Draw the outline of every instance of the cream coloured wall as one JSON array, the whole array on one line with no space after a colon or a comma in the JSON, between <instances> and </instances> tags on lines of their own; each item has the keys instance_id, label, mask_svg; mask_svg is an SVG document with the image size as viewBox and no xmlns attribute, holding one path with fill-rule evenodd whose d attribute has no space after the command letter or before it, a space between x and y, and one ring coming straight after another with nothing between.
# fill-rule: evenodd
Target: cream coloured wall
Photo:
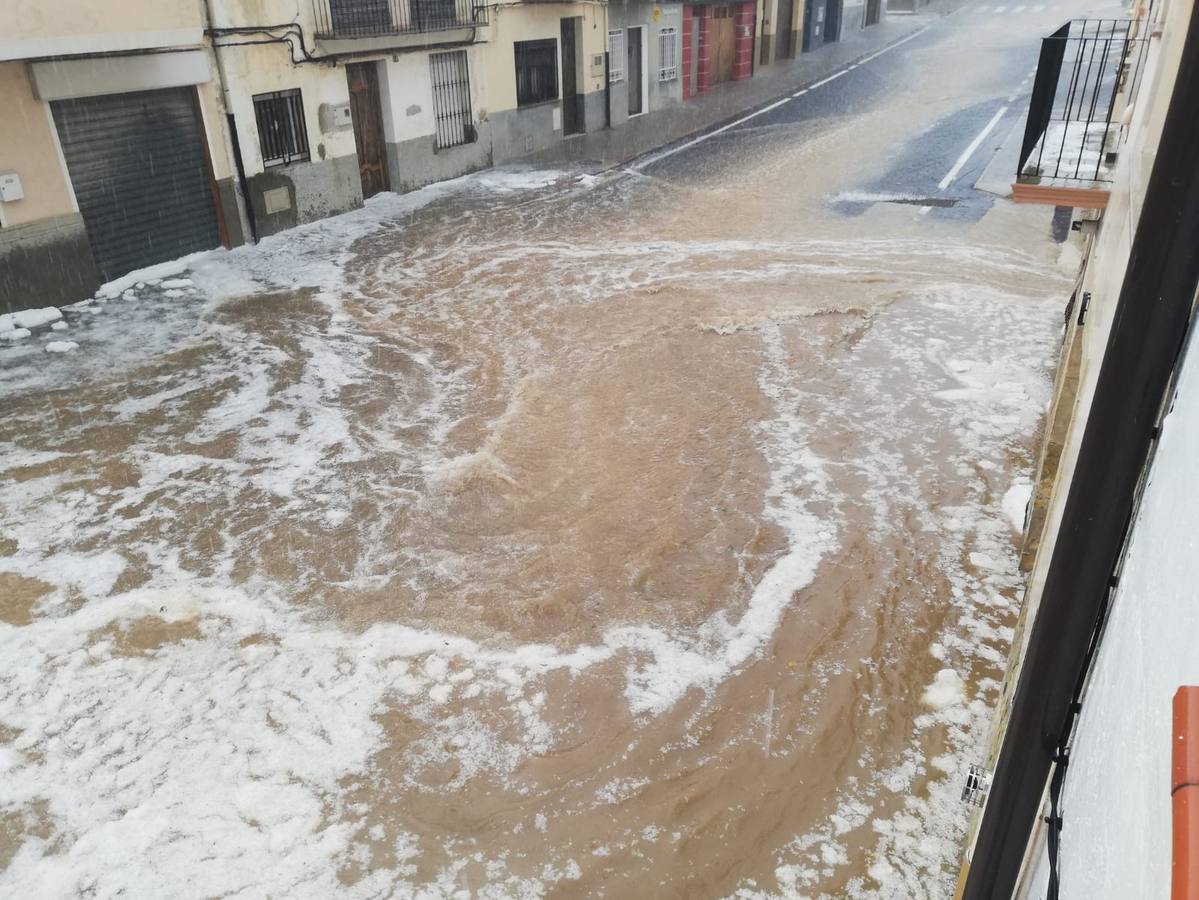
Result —
<instances>
[{"instance_id":1,"label":"cream coloured wall","mask_svg":"<svg viewBox=\"0 0 1199 900\"><path fill-rule=\"evenodd\" d=\"M264 172L252 97L257 94L296 88L301 90L310 153L312 161L354 155L356 151L352 129L322 133L319 122L319 107L322 103L345 104L350 101L345 68L311 64L293 65L283 45L270 44L261 46L229 47L219 51L228 91L226 105L235 118L246 176L252 176Z\"/></svg>"},{"instance_id":2,"label":"cream coloured wall","mask_svg":"<svg viewBox=\"0 0 1199 900\"><path fill-rule=\"evenodd\" d=\"M6 227L75 212L73 197L59 151L46 103L34 98L23 63L0 63L0 112L10 127L0 128L0 171L16 171L20 176L25 196L22 200L0 204L0 220Z\"/></svg>"},{"instance_id":3,"label":"cream coloured wall","mask_svg":"<svg viewBox=\"0 0 1199 900\"><path fill-rule=\"evenodd\" d=\"M605 52L607 28L606 9L596 4L568 3L535 3L491 8L491 32L483 67L491 113L517 107L516 96L514 42L551 38L560 40L560 18L582 16L582 71L587 74L590 55ZM579 91L588 93L604 90L603 77L586 76L579 83ZM559 71L561 71L561 50L559 46Z\"/></svg>"},{"instance_id":4,"label":"cream coloured wall","mask_svg":"<svg viewBox=\"0 0 1199 900\"><path fill-rule=\"evenodd\" d=\"M380 81L381 99L386 139L390 144L434 134L436 130L432 100L430 53L407 53L383 61ZM466 48L473 120L478 123L487 108L486 56L492 49L490 45L483 44Z\"/></svg>"},{"instance_id":5,"label":"cream coloured wall","mask_svg":"<svg viewBox=\"0 0 1199 900\"><path fill-rule=\"evenodd\" d=\"M95 0L4 0L3 28L0 32L0 60L89 53L114 52L149 48L197 44L202 40L203 18L203 0L121 0L117 2L99 2Z\"/></svg>"}]
</instances>

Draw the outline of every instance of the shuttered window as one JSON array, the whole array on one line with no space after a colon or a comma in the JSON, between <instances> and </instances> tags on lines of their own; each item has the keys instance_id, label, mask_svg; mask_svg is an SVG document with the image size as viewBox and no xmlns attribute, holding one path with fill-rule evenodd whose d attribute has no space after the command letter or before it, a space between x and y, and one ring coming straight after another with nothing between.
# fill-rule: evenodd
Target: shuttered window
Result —
<instances>
[{"instance_id":1,"label":"shuttered window","mask_svg":"<svg viewBox=\"0 0 1199 900\"><path fill-rule=\"evenodd\" d=\"M614 83L622 81L625 76L625 37L623 29L608 30L609 82Z\"/></svg>"},{"instance_id":2,"label":"shuttered window","mask_svg":"<svg viewBox=\"0 0 1199 900\"><path fill-rule=\"evenodd\" d=\"M554 39L514 42L517 97L519 107L558 99L557 64L557 41Z\"/></svg>"},{"instance_id":3,"label":"shuttered window","mask_svg":"<svg viewBox=\"0 0 1199 900\"><path fill-rule=\"evenodd\" d=\"M299 89L288 90L257 95L253 97L261 151L264 167L269 167L305 161L310 158L301 93Z\"/></svg>"},{"instance_id":4,"label":"shuttered window","mask_svg":"<svg viewBox=\"0 0 1199 900\"><path fill-rule=\"evenodd\" d=\"M440 149L474 142L475 131L472 119L467 54L465 50L429 54L433 107L436 131L436 147Z\"/></svg>"},{"instance_id":5,"label":"shuttered window","mask_svg":"<svg viewBox=\"0 0 1199 900\"><path fill-rule=\"evenodd\" d=\"M664 27L659 29L658 36L658 58L659 64L658 81L663 82L675 80L678 76L678 42L677 29L673 27Z\"/></svg>"}]
</instances>

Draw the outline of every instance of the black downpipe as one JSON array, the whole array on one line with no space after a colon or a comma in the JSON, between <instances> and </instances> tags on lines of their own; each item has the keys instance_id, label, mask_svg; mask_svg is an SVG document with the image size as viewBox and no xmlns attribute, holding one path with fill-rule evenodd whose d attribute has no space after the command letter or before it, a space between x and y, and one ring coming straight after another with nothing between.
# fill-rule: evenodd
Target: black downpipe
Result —
<instances>
[{"instance_id":1,"label":"black downpipe","mask_svg":"<svg viewBox=\"0 0 1199 900\"><path fill-rule=\"evenodd\" d=\"M251 243L258 243L258 235L253 206L249 191L249 187L240 146L240 142L234 116L233 114L228 114L227 119L235 164L244 202L245 210L251 234Z\"/></svg>"},{"instance_id":2,"label":"black downpipe","mask_svg":"<svg viewBox=\"0 0 1199 900\"><path fill-rule=\"evenodd\" d=\"M1119 559L1125 530L1133 510L1139 476L1150 452L1156 420L1178 358L1199 281L1199 61L1199 14L1193 11L1166 120L1131 251L1079 456L1015 695L962 900L1011 900L1052 764L1071 721L1071 706Z\"/></svg>"},{"instance_id":3,"label":"black downpipe","mask_svg":"<svg viewBox=\"0 0 1199 900\"><path fill-rule=\"evenodd\" d=\"M610 68L610 53L605 49L604 56L604 85L605 107L605 127L610 129L612 124L611 105L612 100L611 95L611 86L609 70Z\"/></svg>"}]
</instances>

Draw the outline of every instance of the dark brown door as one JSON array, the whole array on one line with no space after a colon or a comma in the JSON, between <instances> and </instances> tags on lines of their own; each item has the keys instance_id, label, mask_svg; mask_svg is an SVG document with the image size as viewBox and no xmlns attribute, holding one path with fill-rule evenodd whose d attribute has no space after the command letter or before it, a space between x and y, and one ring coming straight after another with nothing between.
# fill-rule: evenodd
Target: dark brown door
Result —
<instances>
[{"instance_id":1,"label":"dark brown door","mask_svg":"<svg viewBox=\"0 0 1199 900\"><path fill-rule=\"evenodd\" d=\"M570 135L584 132L583 97L578 91L578 39L576 17L560 19L562 82L562 109L563 135Z\"/></svg>"},{"instance_id":2,"label":"dark brown door","mask_svg":"<svg viewBox=\"0 0 1199 900\"><path fill-rule=\"evenodd\" d=\"M792 27L792 22L794 14L794 0L779 0L775 20L776 27L775 46L775 54L777 59L786 59L793 58L795 54Z\"/></svg>"},{"instance_id":3,"label":"dark brown door","mask_svg":"<svg viewBox=\"0 0 1199 900\"><path fill-rule=\"evenodd\" d=\"M389 189L385 139L383 127L376 63L347 63L346 70L350 96L351 113L364 199Z\"/></svg>"},{"instance_id":4,"label":"dark brown door","mask_svg":"<svg viewBox=\"0 0 1199 900\"><path fill-rule=\"evenodd\" d=\"M715 6L711 24L713 36L713 51L714 66L710 82L714 84L732 80L735 55L735 27L734 8L730 6Z\"/></svg>"}]
</instances>

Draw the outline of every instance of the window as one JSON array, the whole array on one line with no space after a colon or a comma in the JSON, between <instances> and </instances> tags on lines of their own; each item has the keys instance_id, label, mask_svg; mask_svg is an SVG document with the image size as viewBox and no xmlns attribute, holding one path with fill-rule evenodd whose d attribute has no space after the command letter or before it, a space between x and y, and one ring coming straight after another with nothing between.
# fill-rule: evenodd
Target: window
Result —
<instances>
[{"instance_id":1,"label":"window","mask_svg":"<svg viewBox=\"0 0 1199 900\"><path fill-rule=\"evenodd\" d=\"M623 29L609 30L608 32L609 82L616 83L624 80L625 52L625 38Z\"/></svg>"},{"instance_id":2,"label":"window","mask_svg":"<svg viewBox=\"0 0 1199 900\"><path fill-rule=\"evenodd\" d=\"M470 143L475 140L475 131L472 120L467 55L465 50L435 53L429 56L436 135L436 147L440 149Z\"/></svg>"},{"instance_id":3,"label":"window","mask_svg":"<svg viewBox=\"0 0 1199 900\"><path fill-rule=\"evenodd\" d=\"M557 41L553 39L514 42L517 94L517 105L524 106L558 99L557 66Z\"/></svg>"},{"instance_id":4,"label":"window","mask_svg":"<svg viewBox=\"0 0 1199 900\"><path fill-rule=\"evenodd\" d=\"M678 76L677 29L673 27L664 27L659 29L658 36L658 58L659 64L658 81L663 82L675 80Z\"/></svg>"},{"instance_id":5,"label":"window","mask_svg":"<svg viewBox=\"0 0 1199 900\"><path fill-rule=\"evenodd\" d=\"M253 98L264 167L268 167L306 161L310 159L301 94L298 89L255 95Z\"/></svg>"}]
</instances>

